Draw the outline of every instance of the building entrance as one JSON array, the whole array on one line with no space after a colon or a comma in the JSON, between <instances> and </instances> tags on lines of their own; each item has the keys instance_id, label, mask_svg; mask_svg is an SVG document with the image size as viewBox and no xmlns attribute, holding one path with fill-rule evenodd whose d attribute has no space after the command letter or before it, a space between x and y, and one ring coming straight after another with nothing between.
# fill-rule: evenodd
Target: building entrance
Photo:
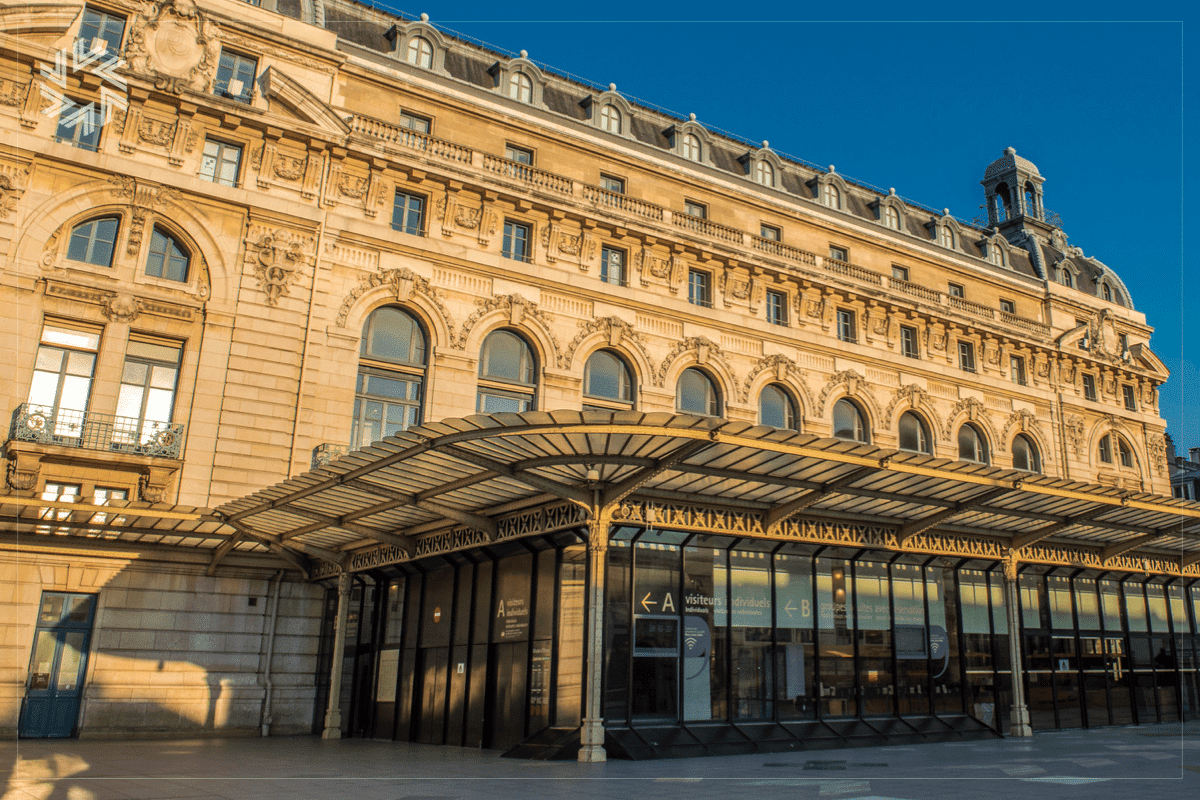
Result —
<instances>
[{"instance_id":1,"label":"building entrance","mask_svg":"<svg viewBox=\"0 0 1200 800\"><path fill-rule=\"evenodd\" d=\"M19 727L19 736L29 738L73 737L76 733L95 604L95 595L44 592L42 596L39 619L35 633Z\"/></svg>"}]
</instances>

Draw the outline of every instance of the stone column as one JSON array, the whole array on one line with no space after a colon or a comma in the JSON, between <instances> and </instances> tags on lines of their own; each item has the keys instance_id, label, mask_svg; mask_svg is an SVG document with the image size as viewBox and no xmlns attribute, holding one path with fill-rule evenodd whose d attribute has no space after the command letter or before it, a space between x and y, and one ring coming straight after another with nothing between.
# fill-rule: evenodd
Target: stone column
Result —
<instances>
[{"instance_id":1,"label":"stone column","mask_svg":"<svg viewBox=\"0 0 1200 800\"><path fill-rule=\"evenodd\" d=\"M594 514L589 526L589 582L590 588L588 600L585 690L584 709L581 733L581 747L577 759L582 762L603 762L608 759L604 747L605 734L602 715L602 686L605 586L607 555L611 513L607 509Z\"/></svg>"},{"instance_id":2,"label":"stone column","mask_svg":"<svg viewBox=\"0 0 1200 800\"><path fill-rule=\"evenodd\" d=\"M335 627L328 704L325 725L322 735L322 739L339 739L342 735L341 729L340 698L348 612L351 578L349 573L342 571L338 578L338 606Z\"/></svg>"},{"instance_id":3,"label":"stone column","mask_svg":"<svg viewBox=\"0 0 1200 800\"><path fill-rule=\"evenodd\" d=\"M1019 737L1032 737L1032 731L1024 693L1020 617L1018 610L1018 559L1014 550L1010 550L1004 561L1005 589L1005 602L1007 611L1012 689L1012 705L1010 715L1010 736Z\"/></svg>"}]
</instances>

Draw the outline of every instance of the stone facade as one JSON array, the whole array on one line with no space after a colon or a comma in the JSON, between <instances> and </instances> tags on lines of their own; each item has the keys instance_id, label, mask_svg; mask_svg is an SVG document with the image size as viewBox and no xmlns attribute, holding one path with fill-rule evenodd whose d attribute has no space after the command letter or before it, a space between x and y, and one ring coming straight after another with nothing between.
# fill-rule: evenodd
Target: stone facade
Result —
<instances>
[{"instance_id":1,"label":"stone facade","mask_svg":"<svg viewBox=\"0 0 1200 800\"><path fill-rule=\"evenodd\" d=\"M586 359L601 348L617 354L632 371L636 410L674 412L680 374L697 367L716 383L726 418L757 422L763 387L780 386L795 404L800 431L829 437L835 402L851 397L865 416L872 444L897 448L900 414L915 409L929 426L934 454L956 460L958 427L970 420L987 441L990 464L1012 467L1011 443L1020 432L1036 445L1044 474L1164 494L1170 490L1156 388L1168 375L1148 346L1151 329L1111 270L1081 254L1041 212L1041 176L1037 176L1037 213L987 229L865 188L835 173L781 160L765 143L752 147L629 104L620 96L545 74L524 57L507 58L446 37L423 20L398 20L349 2L279 3L260 8L231 0L98 1L85 7L122 20L122 66L109 73L67 58L57 79L55 53L71 50L86 16L82 4L0 5L0 250L3 254L0 405L14 412L28 401L45 325L82 326L99 334L86 414L120 418L124 360L132 340L171 345L180 351L171 422L182 427L182 448L172 457L12 436L3 453L8 495L43 498L49 484L122 490L130 501L209 509L310 469L316 448L349 443L363 324L376 308L397 305L419 321L428 343L421 417L430 420L476 414L481 345L488 333L505 328L525 338L537 359L535 409L581 408ZM100 596L81 730L86 733L257 729L262 698L263 611L275 558L248 551L210 576L186 547L148 557L135 543L55 539L30 552L4 533L6 619L0 727L15 727L40 591L92 591ZM276 650L276 731L310 727L321 590L293 580L285 577ZM111 109L92 150L64 141L59 96ZM117 220L111 266L69 257L80 226L100 217ZM148 274L158 235L171 236L189 260L183 281ZM210 142L240 154L230 186L216 181L204 155ZM226 53L252 60L254 80L239 92L220 71ZM392 225L397 196L420 198L423 218L413 233ZM530 233L526 260L506 255L505 226L516 223ZM622 254L625 285L600 280L605 249ZM1115 431L1129 447L1129 460L1101 457L1101 441ZM708 281L708 304L690 302L689 275ZM1016 175L1037 175L1035 166L1007 156ZM971 345L975 370L962 370L960 342ZM915 335L916 355L903 354L904 328ZM854 329L839 336L840 311ZM1061 275L1091 275L1066 286Z\"/></svg>"}]
</instances>

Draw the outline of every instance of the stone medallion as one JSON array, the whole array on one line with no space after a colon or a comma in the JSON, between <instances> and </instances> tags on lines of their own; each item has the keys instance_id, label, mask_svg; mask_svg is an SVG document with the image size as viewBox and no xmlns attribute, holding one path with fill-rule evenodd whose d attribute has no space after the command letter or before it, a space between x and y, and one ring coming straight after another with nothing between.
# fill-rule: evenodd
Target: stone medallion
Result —
<instances>
[{"instance_id":1,"label":"stone medallion","mask_svg":"<svg viewBox=\"0 0 1200 800\"><path fill-rule=\"evenodd\" d=\"M131 30L127 52L127 59L132 70L151 76L157 89L176 93L188 89L207 92L215 70L219 45L216 39L216 25L207 19L191 0L165 0L150 6L148 15L136 17Z\"/></svg>"}]
</instances>

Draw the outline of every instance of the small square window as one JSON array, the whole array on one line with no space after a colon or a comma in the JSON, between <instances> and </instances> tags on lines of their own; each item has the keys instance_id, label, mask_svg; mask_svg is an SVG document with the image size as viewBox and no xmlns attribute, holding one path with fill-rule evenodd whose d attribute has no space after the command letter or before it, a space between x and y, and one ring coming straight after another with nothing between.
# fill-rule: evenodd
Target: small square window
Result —
<instances>
[{"instance_id":1,"label":"small square window","mask_svg":"<svg viewBox=\"0 0 1200 800\"><path fill-rule=\"evenodd\" d=\"M960 367L963 371L972 372L976 372L975 359L975 352L974 343L969 341L959 341L958 346Z\"/></svg>"},{"instance_id":2,"label":"small square window","mask_svg":"<svg viewBox=\"0 0 1200 800\"><path fill-rule=\"evenodd\" d=\"M502 255L507 258L526 262L530 261L531 233L531 226L505 219L502 246Z\"/></svg>"},{"instance_id":3,"label":"small square window","mask_svg":"<svg viewBox=\"0 0 1200 800\"><path fill-rule=\"evenodd\" d=\"M1026 385L1027 383L1024 357L1013 355L1010 358L1010 369L1012 382L1019 385Z\"/></svg>"},{"instance_id":4,"label":"small square window","mask_svg":"<svg viewBox=\"0 0 1200 800\"><path fill-rule=\"evenodd\" d=\"M761 224L760 229L760 236L761 238L773 241L781 241L781 229L775 226L765 224Z\"/></svg>"},{"instance_id":5,"label":"small square window","mask_svg":"<svg viewBox=\"0 0 1200 800\"><path fill-rule=\"evenodd\" d=\"M711 282L711 275L707 272L693 269L689 270L688 293L689 303L704 307L712 307Z\"/></svg>"},{"instance_id":6,"label":"small square window","mask_svg":"<svg viewBox=\"0 0 1200 800\"><path fill-rule=\"evenodd\" d=\"M1004 313L1011 314L1015 314L1015 305L1013 301L1008 299L1000 299L1000 310Z\"/></svg>"},{"instance_id":7,"label":"small square window","mask_svg":"<svg viewBox=\"0 0 1200 800\"><path fill-rule=\"evenodd\" d=\"M845 262L849 262L848 250L843 247L831 245L829 249L829 258L836 261Z\"/></svg>"},{"instance_id":8,"label":"small square window","mask_svg":"<svg viewBox=\"0 0 1200 800\"><path fill-rule=\"evenodd\" d=\"M911 358L919 358L919 346L918 342L917 331L914 327L908 326L901 326L900 331L900 335L902 355Z\"/></svg>"},{"instance_id":9,"label":"small square window","mask_svg":"<svg viewBox=\"0 0 1200 800\"><path fill-rule=\"evenodd\" d=\"M963 298L965 295L963 286L952 282L948 284L948 293L950 297Z\"/></svg>"},{"instance_id":10,"label":"small square window","mask_svg":"<svg viewBox=\"0 0 1200 800\"><path fill-rule=\"evenodd\" d=\"M684 200L685 214L696 218L707 219L707 207L703 204L688 200Z\"/></svg>"},{"instance_id":11,"label":"small square window","mask_svg":"<svg viewBox=\"0 0 1200 800\"><path fill-rule=\"evenodd\" d=\"M505 158L511 161L531 166L533 165L534 155L532 150L512 145L506 145L505 154Z\"/></svg>"},{"instance_id":12,"label":"small square window","mask_svg":"<svg viewBox=\"0 0 1200 800\"><path fill-rule=\"evenodd\" d=\"M624 194L626 190L626 183L624 179L608 175L601 174L600 179L600 185L604 190L618 194Z\"/></svg>"},{"instance_id":13,"label":"small square window","mask_svg":"<svg viewBox=\"0 0 1200 800\"><path fill-rule=\"evenodd\" d=\"M257 60L251 57L227 50L222 50L214 83L214 94L247 104L252 103L253 89L257 73Z\"/></svg>"},{"instance_id":14,"label":"small square window","mask_svg":"<svg viewBox=\"0 0 1200 800\"><path fill-rule=\"evenodd\" d=\"M432 129L432 121L430 118L411 113L401 109L400 116L400 122L401 126L426 135L430 134Z\"/></svg>"},{"instance_id":15,"label":"small square window","mask_svg":"<svg viewBox=\"0 0 1200 800\"><path fill-rule=\"evenodd\" d=\"M98 145L102 127L102 118L96 104L82 104L67 98L59 116L55 135L56 141L94 152L98 150Z\"/></svg>"},{"instance_id":16,"label":"small square window","mask_svg":"<svg viewBox=\"0 0 1200 800\"><path fill-rule=\"evenodd\" d=\"M217 140L206 139L200 170L200 176L207 180L227 186L237 187L242 150L240 146L231 144Z\"/></svg>"},{"instance_id":17,"label":"small square window","mask_svg":"<svg viewBox=\"0 0 1200 800\"><path fill-rule=\"evenodd\" d=\"M627 286L626 270L625 272L626 255L625 251L615 248L603 247L601 260L600 277L603 282L620 286Z\"/></svg>"},{"instance_id":18,"label":"small square window","mask_svg":"<svg viewBox=\"0 0 1200 800\"><path fill-rule=\"evenodd\" d=\"M787 301L787 297L786 293L780 291L768 290L766 294L766 309L767 319L770 324L784 326L788 326Z\"/></svg>"},{"instance_id":19,"label":"small square window","mask_svg":"<svg viewBox=\"0 0 1200 800\"><path fill-rule=\"evenodd\" d=\"M896 280L905 281L910 281L910 275L909 268L901 265L892 265L892 278Z\"/></svg>"},{"instance_id":20,"label":"small square window","mask_svg":"<svg viewBox=\"0 0 1200 800\"><path fill-rule=\"evenodd\" d=\"M837 314L837 330L839 340L850 343L856 343L857 339L856 324L856 315L853 310L843 309L838 309Z\"/></svg>"},{"instance_id":21,"label":"small square window","mask_svg":"<svg viewBox=\"0 0 1200 800\"><path fill-rule=\"evenodd\" d=\"M1093 375L1089 374L1083 374L1082 379L1083 391L1085 399L1095 402L1098 398L1096 388L1095 379Z\"/></svg>"},{"instance_id":22,"label":"small square window","mask_svg":"<svg viewBox=\"0 0 1200 800\"><path fill-rule=\"evenodd\" d=\"M1136 397L1134 387L1126 384L1122 386L1122 392L1124 405L1127 410L1136 411L1137 409Z\"/></svg>"},{"instance_id":23,"label":"small square window","mask_svg":"<svg viewBox=\"0 0 1200 800\"><path fill-rule=\"evenodd\" d=\"M392 229L418 236L424 236L424 206L426 199L422 196L398 190L395 195L392 223Z\"/></svg>"}]
</instances>

